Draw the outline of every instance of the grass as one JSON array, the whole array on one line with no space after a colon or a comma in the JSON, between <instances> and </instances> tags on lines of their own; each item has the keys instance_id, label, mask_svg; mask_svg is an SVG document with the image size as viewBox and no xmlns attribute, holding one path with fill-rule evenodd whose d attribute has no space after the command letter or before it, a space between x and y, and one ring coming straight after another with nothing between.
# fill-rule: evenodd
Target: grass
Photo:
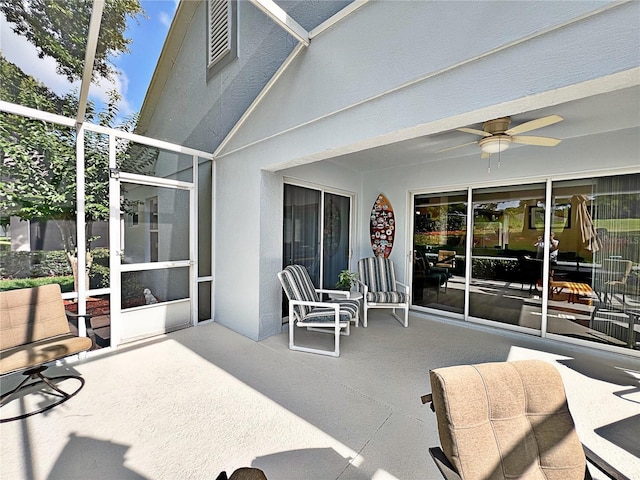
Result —
<instances>
[{"instance_id":1,"label":"grass","mask_svg":"<svg viewBox=\"0 0 640 480\"><path fill-rule=\"evenodd\" d=\"M55 283L60 284L62 292L72 292L74 287L73 276L55 276L53 277L25 278L21 279L14 279L0 280L0 291L6 291L24 288L28 288Z\"/></svg>"},{"instance_id":2,"label":"grass","mask_svg":"<svg viewBox=\"0 0 640 480\"><path fill-rule=\"evenodd\" d=\"M595 219L594 223L597 228L606 228L608 231L613 233L630 232L636 233L640 232L640 218L626 218L624 219Z\"/></svg>"}]
</instances>

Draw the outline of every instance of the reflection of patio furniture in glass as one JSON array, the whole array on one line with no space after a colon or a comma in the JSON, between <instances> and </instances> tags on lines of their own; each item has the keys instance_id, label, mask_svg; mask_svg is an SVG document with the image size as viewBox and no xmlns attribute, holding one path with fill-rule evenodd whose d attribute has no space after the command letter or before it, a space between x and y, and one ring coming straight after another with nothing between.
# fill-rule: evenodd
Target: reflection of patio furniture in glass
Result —
<instances>
[{"instance_id":1,"label":"reflection of patio furniture in glass","mask_svg":"<svg viewBox=\"0 0 640 480\"><path fill-rule=\"evenodd\" d=\"M435 266L441 268L446 268L449 274L449 270L453 270L455 268L456 252L447 250L438 250L438 258Z\"/></svg>"},{"instance_id":2,"label":"reflection of patio furniture in glass","mask_svg":"<svg viewBox=\"0 0 640 480\"><path fill-rule=\"evenodd\" d=\"M444 269L447 277L447 281L445 283L445 292L448 285L448 279L453 276L451 272L455 267L456 252L447 250L438 250L438 258L434 268L440 268Z\"/></svg>"},{"instance_id":3,"label":"reflection of patio furniture in glass","mask_svg":"<svg viewBox=\"0 0 640 480\"><path fill-rule=\"evenodd\" d=\"M423 288L435 288L436 294L436 301L439 301L439 293L442 286L444 286L446 291L448 280L448 272L446 268L434 267L424 257L421 253L416 251L414 254L414 264L412 288L414 301L422 300L424 295Z\"/></svg>"},{"instance_id":4,"label":"reflection of patio furniture in glass","mask_svg":"<svg viewBox=\"0 0 640 480\"><path fill-rule=\"evenodd\" d=\"M614 306L608 302L603 302L597 301L591 316L589 327L593 330L605 334L608 338L602 338L610 343L618 343L613 341L614 339L630 348L638 348L640 345L640 304L636 307L630 307L626 305L620 305Z\"/></svg>"},{"instance_id":5,"label":"reflection of patio furniture in glass","mask_svg":"<svg viewBox=\"0 0 640 480\"><path fill-rule=\"evenodd\" d=\"M619 293L623 295L623 303L626 292L627 283L633 264L631 260L615 259L608 258L602 261L602 268L595 271L593 287L600 300L604 302L612 302L614 294Z\"/></svg>"},{"instance_id":6,"label":"reflection of patio furniture in glass","mask_svg":"<svg viewBox=\"0 0 640 480\"><path fill-rule=\"evenodd\" d=\"M585 283L576 282L558 281L550 280L550 289L549 298L552 299L554 295L557 295L566 291L568 295L567 300L568 303L577 303L582 299L586 298L589 305L591 304L591 299L593 292L591 286Z\"/></svg>"},{"instance_id":7,"label":"reflection of patio furniture in glass","mask_svg":"<svg viewBox=\"0 0 640 480\"><path fill-rule=\"evenodd\" d=\"M535 289L538 283L542 279L543 265L543 260L534 258L527 256L518 257L519 267L519 282L522 284L521 291L527 283L529 286L529 292Z\"/></svg>"},{"instance_id":8,"label":"reflection of patio furniture in glass","mask_svg":"<svg viewBox=\"0 0 640 480\"><path fill-rule=\"evenodd\" d=\"M363 294L363 307L364 313L363 326L367 328L368 312L369 308L381 308L392 309L392 316L401 323L404 327L408 327L408 315L410 298L408 286L396 280L393 263L387 258L381 257L369 257L361 259L358 263L358 270L359 276L358 285ZM396 309L401 309L405 311L403 320L396 313Z\"/></svg>"}]
</instances>

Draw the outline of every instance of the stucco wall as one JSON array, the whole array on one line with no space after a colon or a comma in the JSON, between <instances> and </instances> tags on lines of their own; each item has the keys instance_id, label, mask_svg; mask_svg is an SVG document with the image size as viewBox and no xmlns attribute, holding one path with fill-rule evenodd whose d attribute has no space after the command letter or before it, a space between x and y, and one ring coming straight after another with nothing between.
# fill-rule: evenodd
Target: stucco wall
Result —
<instances>
[{"instance_id":1,"label":"stucco wall","mask_svg":"<svg viewBox=\"0 0 640 480\"><path fill-rule=\"evenodd\" d=\"M500 169L493 168L491 178L487 177L486 164L463 158L434 164L360 174L326 162L310 164L343 154L454 128L489 118L537 109L597 93L571 87L638 67L640 54L628 45L638 45L638 2L613 6L613 2L461 2L371 1L311 41L226 146L217 160L216 203L215 320L255 340L279 332L281 292L275 276L282 264L282 182L285 175L358 193L356 257L368 255L368 215L375 196L382 191L389 197L400 219L407 217L408 190L463 185L473 182L495 182L576 171L575 157L522 159L520 164L503 161ZM239 116L293 48L293 40L248 2L240 2L240 58L209 84L204 81L204 6L200 6L181 48L148 134L211 151ZM407 242L405 221L399 227L393 257L403 278ZM619 154L609 167L628 166L638 151L632 148ZM595 148L580 168L604 168ZM609 138L593 139L598 146ZM313 2L313 8L321 8L322 2ZM438 170L437 178L428 170Z\"/></svg>"},{"instance_id":2,"label":"stucco wall","mask_svg":"<svg viewBox=\"0 0 640 480\"><path fill-rule=\"evenodd\" d=\"M259 339L276 332L280 313L280 290L273 280L281 265L282 181L277 177L283 173L334 187L344 179L345 170L333 172L331 163L281 170L285 167L312 162L382 144L452 128L447 119L466 114L469 123L484 120L487 111L512 113L516 102L523 112L567 100L536 94L552 92L637 67L639 54L627 47L637 43L637 24L628 19L638 15L639 4L627 4L590 15L607 2L372 2L313 40L310 47L301 53L223 151L218 161L219 183L232 182L244 192L234 194L232 185L219 186L220 211L232 208L236 199L245 208L259 208L259 219L243 215L243 227L252 231L251 241L230 234L217 239L220 251L252 249L245 267L252 271L258 263L258 282L249 281L260 297L257 329L248 336ZM517 165L504 157L500 168L493 167L489 178L485 162L469 162L469 158L401 169L396 168L354 176L351 189L359 185L356 256L369 255L368 216L375 197L382 191L391 200L400 223L392 257L398 268L399 278L405 278L408 190L483 182L498 184L503 181L602 168L608 138L603 137L581 147L590 154L579 166L558 151L541 159L532 152L521 156ZM217 313L230 320L234 328L238 329L238 314L250 313L219 288L216 298ZM621 146L620 153L606 168L628 167L638 160L638 150L631 145ZM217 273L223 276L231 267L230 260L218 258ZM219 217L219 232L234 216L230 210ZM573 98L591 94L577 88ZM258 252L250 243L260 238ZM272 175L258 170L278 171ZM499 11L500 22L494 21Z\"/></svg>"},{"instance_id":3,"label":"stucco wall","mask_svg":"<svg viewBox=\"0 0 640 480\"><path fill-rule=\"evenodd\" d=\"M525 111L549 105L535 102L534 95L637 67L640 53L628 46L638 44L637 18L640 13L640 3L626 4L581 18L608 3L582 2L370 2L348 18L312 40L312 46L298 56L278 84L222 153L231 153L248 145L259 148L263 159L274 167L302 161L318 160L360 149L446 129L436 122L518 99L531 98L531 102L520 107ZM484 112L473 121L486 120Z\"/></svg>"}]
</instances>

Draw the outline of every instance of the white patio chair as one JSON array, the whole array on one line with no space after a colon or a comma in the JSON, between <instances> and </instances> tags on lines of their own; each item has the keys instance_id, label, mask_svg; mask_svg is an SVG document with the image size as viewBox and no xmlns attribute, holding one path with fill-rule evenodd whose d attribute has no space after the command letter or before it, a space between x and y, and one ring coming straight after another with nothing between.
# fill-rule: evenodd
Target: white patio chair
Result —
<instances>
[{"instance_id":1,"label":"white patio chair","mask_svg":"<svg viewBox=\"0 0 640 480\"><path fill-rule=\"evenodd\" d=\"M338 357L340 353L339 343L341 335L349 335L351 321L357 321L359 317L359 302L355 300L344 299L321 301L318 293L337 294L346 294L341 291L315 288L305 267L298 265L289 265L277 275L280 282L289 300L289 348L292 350ZM294 332L296 327L302 327L314 331L334 334L334 347L333 351L295 345Z\"/></svg>"},{"instance_id":2,"label":"white patio chair","mask_svg":"<svg viewBox=\"0 0 640 480\"><path fill-rule=\"evenodd\" d=\"M408 318L410 298L409 289L407 285L396 280L393 262L383 257L369 257L361 259L358 263L359 278L358 283L363 292L363 306L364 312L363 326L367 328L368 316L368 310L372 308L381 308L392 309L392 316L401 323L404 327L408 327ZM404 317L402 318L396 313L396 309L404 309Z\"/></svg>"}]
</instances>

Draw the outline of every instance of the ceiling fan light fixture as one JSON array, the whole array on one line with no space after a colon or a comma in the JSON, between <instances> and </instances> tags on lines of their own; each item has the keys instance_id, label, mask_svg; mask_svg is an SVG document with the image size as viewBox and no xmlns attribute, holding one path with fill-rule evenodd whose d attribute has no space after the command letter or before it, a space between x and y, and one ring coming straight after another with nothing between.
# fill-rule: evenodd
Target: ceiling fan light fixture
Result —
<instances>
[{"instance_id":1,"label":"ceiling fan light fixture","mask_svg":"<svg viewBox=\"0 0 640 480\"><path fill-rule=\"evenodd\" d=\"M509 148L512 140L508 135L495 135L497 136L492 136L481 139L478 143L484 153L493 154L502 152Z\"/></svg>"}]
</instances>

